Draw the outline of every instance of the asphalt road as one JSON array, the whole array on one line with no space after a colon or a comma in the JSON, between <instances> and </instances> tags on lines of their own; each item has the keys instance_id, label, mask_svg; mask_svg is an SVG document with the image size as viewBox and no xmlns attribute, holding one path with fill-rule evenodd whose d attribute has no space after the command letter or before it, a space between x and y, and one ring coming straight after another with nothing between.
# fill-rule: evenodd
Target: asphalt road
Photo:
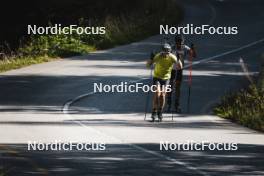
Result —
<instances>
[{"instance_id":1,"label":"asphalt road","mask_svg":"<svg viewBox=\"0 0 264 176\"><path fill-rule=\"evenodd\" d=\"M242 58L247 65L250 75L256 74L259 69L259 61L264 49L264 21L264 2L260 0L224 0L220 1L212 0L204 1L184 1L186 12L184 23L203 24L210 24L216 26L239 26L239 34L231 36L213 35L188 36L188 40L196 44L199 55L193 67L193 78L190 113L186 113L187 81L188 70L185 71L181 105L183 109L183 114L172 114L165 114L164 123L149 123L149 114L144 122L145 105L147 93L93 93L93 83L115 84L126 81L132 84L136 82L150 83L150 70L145 68L145 61L152 50L158 50L163 40L163 36L153 36L143 41L89 54L27 67L0 74L0 155L1 161L0 165L8 175L139 175L264 175L264 134L248 129L211 115L212 106L219 102L220 98L228 92L236 90L248 84L246 74L241 67L238 59ZM106 143L106 151L27 151L27 141L52 142L56 140L64 142L85 142ZM238 143L238 151L160 151L160 141L168 141L172 143L184 143L188 141L218 143Z\"/></svg>"}]
</instances>

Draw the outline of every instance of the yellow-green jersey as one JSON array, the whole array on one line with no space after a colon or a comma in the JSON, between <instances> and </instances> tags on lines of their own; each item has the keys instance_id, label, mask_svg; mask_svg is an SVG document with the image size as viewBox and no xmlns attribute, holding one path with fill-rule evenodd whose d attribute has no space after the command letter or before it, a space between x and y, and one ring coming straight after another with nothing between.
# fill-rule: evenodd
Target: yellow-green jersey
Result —
<instances>
[{"instance_id":1,"label":"yellow-green jersey","mask_svg":"<svg viewBox=\"0 0 264 176\"><path fill-rule=\"evenodd\" d=\"M154 76L156 78L163 79L161 80L166 80L170 79L171 75L171 73L174 63L177 63L177 57L173 54L172 53L166 54L162 52L156 55L153 60L153 63L155 63Z\"/></svg>"}]
</instances>

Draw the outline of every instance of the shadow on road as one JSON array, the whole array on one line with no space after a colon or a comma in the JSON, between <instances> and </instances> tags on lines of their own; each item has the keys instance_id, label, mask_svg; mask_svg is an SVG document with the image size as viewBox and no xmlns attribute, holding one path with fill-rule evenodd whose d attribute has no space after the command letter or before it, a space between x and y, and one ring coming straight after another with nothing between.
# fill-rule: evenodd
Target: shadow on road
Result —
<instances>
[{"instance_id":1,"label":"shadow on road","mask_svg":"<svg viewBox=\"0 0 264 176\"><path fill-rule=\"evenodd\" d=\"M199 175L195 170L191 170L182 165L170 161L165 157L173 158L190 166L192 166L199 170L201 170L210 175L263 175L264 171L263 163L264 151L263 146L238 144L238 151L211 151L207 150L203 151L159 151L159 144L134 144L144 149L144 151L138 149L133 146L124 144L123 145L111 144L106 144L106 151L27 151L27 144L1 144L0 148L1 152L1 166L6 171L8 176L37 174L42 175L50 174L51 175L71 175L75 176L84 175L176 175ZM153 151L162 155L162 156L145 152L148 151Z\"/></svg>"},{"instance_id":2,"label":"shadow on road","mask_svg":"<svg viewBox=\"0 0 264 176\"><path fill-rule=\"evenodd\" d=\"M123 76L0 76L0 86L2 87L0 93L0 112L22 112L45 113L60 113L64 103L76 97L89 92L94 92L94 83L105 85L118 85L122 82L127 82L136 81L140 79L139 77ZM99 92L73 103L69 113L88 114L112 114L119 113L123 114L128 113L144 113L145 109L146 101L148 101L148 112L151 112L151 101L152 93L150 96L141 90L137 93L131 93L127 92L121 93L112 92L104 93ZM209 105L214 100L218 100L223 92L227 92L241 86L241 83L245 82L243 75L236 75L213 73L203 75L203 72L198 71L194 71L193 78L191 100L191 114L201 114L203 108ZM186 111L188 89L187 80L188 82L188 77L184 75L184 81L182 86L181 99L181 105L184 113ZM138 82L139 83L150 85L151 81L148 77ZM231 84L229 86L223 87L222 85L226 80L230 80ZM129 83L134 85L137 83Z\"/></svg>"}]
</instances>

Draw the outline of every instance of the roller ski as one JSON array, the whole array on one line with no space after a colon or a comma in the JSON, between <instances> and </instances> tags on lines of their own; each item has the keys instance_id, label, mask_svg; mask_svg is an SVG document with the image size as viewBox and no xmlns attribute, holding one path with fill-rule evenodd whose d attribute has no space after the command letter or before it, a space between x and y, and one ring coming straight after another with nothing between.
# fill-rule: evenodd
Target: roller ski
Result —
<instances>
[{"instance_id":1,"label":"roller ski","mask_svg":"<svg viewBox=\"0 0 264 176\"><path fill-rule=\"evenodd\" d=\"M158 119L158 122L162 122L163 117L162 112L152 112L151 118L151 122L155 122L156 118Z\"/></svg>"},{"instance_id":2,"label":"roller ski","mask_svg":"<svg viewBox=\"0 0 264 176\"><path fill-rule=\"evenodd\" d=\"M162 112L158 112L157 116L158 114L158 121L161 122L162 122L163 118Z\"/></svg>"},{"instance_id":3,"label":"roller ski","mask_svg":"<svg viewBox=\"0 0 264 176\"><path fill-rule=\"evenodd\" d=\"M157 116L157 112L152 112L151 118L151 122L155 122L155 120Z\"/></svg>"}]
</instances>

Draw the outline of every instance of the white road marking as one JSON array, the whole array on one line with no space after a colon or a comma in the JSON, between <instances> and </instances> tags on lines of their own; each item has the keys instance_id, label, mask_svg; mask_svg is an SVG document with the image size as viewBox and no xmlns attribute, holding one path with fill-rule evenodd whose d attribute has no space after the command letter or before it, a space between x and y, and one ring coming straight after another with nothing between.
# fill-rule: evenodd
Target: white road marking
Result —
<instances>
[{"instance_id":1,"label":"white road marking","mask_svg":"<svg viewBox=\"0 0 264 176\"><path fill-rule=\"evenodd\" d=\"M71 105L72 104L75 102L76 102L88 96L95 94L95 92L88 92L90 93L83 94L74 98L71 100L70 100L63 105L63 109L62 110L64 114L69 114L69 112L68 112Z\"/></svg>"},{"instance_id":2,"label":"white road marking","mask_svg":"<svg viewBox=\"0 0 264 176\"><path fill-rule=\"evenodd\" d=\"M240 51L247 48L251 47L260 43L264 42L264 38L261 39L256 41L240 47L229 51L218 54L214 56L213 56L203 59L200 60L192 63L193 66L196 65L212 60L220 57L235 53L236 52ZM190 66L190 64L189 64L184 67L185 68L186 68Z\"/></svg>"}]
</instances>

